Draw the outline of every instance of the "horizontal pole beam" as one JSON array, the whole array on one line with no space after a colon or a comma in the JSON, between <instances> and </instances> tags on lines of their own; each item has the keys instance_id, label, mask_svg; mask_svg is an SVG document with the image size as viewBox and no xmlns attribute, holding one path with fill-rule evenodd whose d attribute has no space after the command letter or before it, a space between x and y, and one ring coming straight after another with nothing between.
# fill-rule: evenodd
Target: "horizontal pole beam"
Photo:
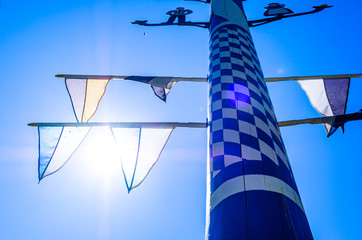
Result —
<instances>
[{"instance_id":1,"label":"horizontal pole beam","mask_svg":"<svg viewBox=\"0 0 362 240\"><path fill-rule=\"evenodd\" d=\"M29 123L28 126L37 127L94 127L105 126L125 128L166 128L175 127L198 128L206 128L208 124L204 123L198 123L192 122L188 123L170 122L94 122L82 123L64 122L54 123L48 122L50 123ZM331 117L309 118L307 119L286 121L282 121L278 123L280 127L290 126L304 124L320 124L329 122L335 117Z\"/></svg>"},{"instance_id":2,"label":"horizontal pole beam","mask_svg":"<svg viewBox=\"0 0 362 240\"><path fill-rule=\"evenodd\" d=\"M63 78L80 79L123 79L127 77L128 76L124 76L106 75L86 75L68 74L58 74L54 76L58 78Z\"/></svg>"},{"instance_id":3,"label":"horizontal pole beam","mask_svg":"<svg viewBox=\"0 0 362 240\"><path fill-rule=\"evenodd\" d=\"M97 127L104 126L124 128L170 128L177 127L198 128L206 128L208 124L204 123L195 123L193 122L189 123L167 122L98 122L78 123L64 122L61 122L57 123L29 123L28 126L37 127Z\"/></svg>"},{"instance_id":4,"label":"horizontal pole beam","mask_svg":"<svg viewBox=\"0 0 362 240\"><path fill-rule=\"evenodd\" d=\"M130 78L134 76L111 75L77 75L63 74L59 74L54 76L60 78L80 79L101 79L120 80L129 80L126 78ZM207 78L190 77L190 78L185 77L181 77L161 76L143 76L141 77L160 78L171 79L174 81L182 81L201 82L207 82Z\"/></svg>"},{"instance_id":5,"label":"horizontal pole beam","mask_svg":"<svg viewBox=\"0 0 362 240\"><path fill-rule=\"evenodd\" d=\"M362 76L362 74L340 74L338 75L323 75L307 76L303 76L285 77L281 77L265 78L265 81L268 82L287 81L309 80L322 79L332 79L351 78L361 78Z\"/></svg>"},{"instance_id":6,"label":"horizontal pole beam","mask_svg":"<svg viewBox=\"0 0 362 240\"><path fill-rule=\"evenodd\" d=\"M283 77L277 77L265 78L266 83L267 82L290 81L306 80L323 79L330 79L353 78L361 78L362 74L341 74L337 75L325 75L305 76ZM105 79L120 80L124 80L128 78L131 78L133 76L111 75L77 75L63 74L59 74L55 76L59 78L83 79ZM194 77L192 78L183 77L155 76L151 76L149 77L160 78L165 78L170 79L170 78L174 81L179 82L177 81L199 82L207 82L207 78ZM145 77L147 76L143 76L141 77Z\"/></svg>"},{"instance_id":7,"label":"horizontal pole beam","mask_svg":"<svg viewBox=\"0 0 362 240\"><path fill-rule=\"evenodd\" d=\"M284 121L278 122L279 127L291 126L303 124L321 124L331 122L334 118L334 116L330 116L332 117L328 117L312 118L304 119L300 120L296 120Z\"/></svg>"}]
</instances>

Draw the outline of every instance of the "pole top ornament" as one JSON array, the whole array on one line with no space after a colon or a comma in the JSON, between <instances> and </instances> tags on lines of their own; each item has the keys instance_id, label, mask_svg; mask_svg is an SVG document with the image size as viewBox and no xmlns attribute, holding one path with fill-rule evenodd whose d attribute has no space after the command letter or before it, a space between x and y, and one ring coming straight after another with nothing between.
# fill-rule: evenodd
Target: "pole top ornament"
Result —
<instances>
[{"instance_id":1,"label":"pole top ornament","mask_svg":"<svg viewBox=\"0 0 362 240\"><path fill-rule=\"evenodd\" d=\"M248 21L249 27L256 27L286 18L294 17L316 13L321 11L332 6L325 4L318 6L313 6L314 10L309 11L305 12L295 13L291 10L289 8L285 8L285 4L275 3L269 3L265 8L264 16L268 16L266 18ZM210 21L204 22L196 22L186 21L186 16L193 13L193 11L189 9L185 9L184 7L178 7L174 10L171 10L166 13L170 17L166 22L156 23L148 23L148 20L137 20L130 23L144 26L167 26L171 25L180 26L194 26L204 28L209 28L210 24ZM211 3L211 0L184 0L187 1L192 1L206 3ZM247 0L240 0L245 1Z\"/></svg>"}]
</instances>

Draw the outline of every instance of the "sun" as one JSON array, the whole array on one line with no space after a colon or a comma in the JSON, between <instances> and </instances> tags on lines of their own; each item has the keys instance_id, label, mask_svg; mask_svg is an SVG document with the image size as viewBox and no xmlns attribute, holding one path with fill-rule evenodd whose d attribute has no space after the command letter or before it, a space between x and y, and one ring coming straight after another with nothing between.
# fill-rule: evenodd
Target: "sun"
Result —
<instances>
[{"instance_id":1,"label":"sun","mask_svg":"<svg viewBox=\"0 0 362 240\"><path fill-rule=\"evenodd\" d=\"M119 154L117 154L116 145L109 127L105 126L106 127L93 127L90 131L85 142L84 142L82 154L82 158L86 159L87 162L86 167L91 173L105 176L113 174L122 174L122 168L119 156Z\"/></svg>"}]
</instances>

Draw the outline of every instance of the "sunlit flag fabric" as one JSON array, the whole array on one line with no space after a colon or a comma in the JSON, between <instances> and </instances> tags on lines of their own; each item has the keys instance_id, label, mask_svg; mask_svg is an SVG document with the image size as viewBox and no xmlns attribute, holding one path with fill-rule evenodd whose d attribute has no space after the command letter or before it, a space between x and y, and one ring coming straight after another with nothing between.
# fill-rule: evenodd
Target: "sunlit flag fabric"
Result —
<instances>
[{"instance_id":1,"label":"sunlit flag fabric","mask_svg":"<svg viewBox=\"0 0 362 240\"><path fill-rule=\"evenodd\" d=\"M39 141L39 153L38 168L39 180L40 182L43 178L52 174L59 170L67 161L72 155L79 146L86 136L89 131L90 127L38 127Z\"/></svg>"},{"instance_id":2,"label":"sunlit flag fabric","mask_svg":"<svg viewBox=\"0 0 362 240\"><path fill-rule=\"evenodd\" d=\"M141 184L148 174L151 169L157 161L174 128L161 128L156 129L146 128L120 128L112 127L111 130L113 134L117 147L127 188L129 192L134 188Z\"/></svg>"},{"instance_id":3,"label":"sunlit flag fabric","mask_svg":"<svg viewBox=\"0 0 362 240\"><path fill-rule=\"evenodd\" d=\"M76 116L77 122L88 122L92 117L95 113L98 107L99 103L105 92L109 79L65 79L66 86L72 103L74 112Z\"/></svg>"},{"instance_id":4,"label":"sunlit flag fabric","mask_svg":"<svg viewBox=\"0 0 362 240\"><path fill-rule=\"evenodd\" d=\"M344 78L342 79L326 79L304 80L299 80L298 82L306 93L313 107L321 114L325 116L332 116L341 115L345 114L348 97L350 81L350 78ZM330 136L332 132L332 127L333 121L324 124L328 136ZM339 126L344 130L343 124ZM333 133L335 130L333 128Z\"/></svg>"},{"instance_id":5,"label":"sunlit flag fabric","mask_svg":"<svg viewBox=\"0 0 362 240\"><path fill-rule=\"evenodd\" d=\"M88 122L93 116L96 112L99 104L105 92L110 79L98 79L84 78L80 79L74 78L66 78L65 81L68 93L71 99L72 104L75 115L78 122ZM132 76L128 76L120 79L125 80L130 80L148 84L150 85L155 95L159 98L165 102L168 94L170 90L177 82L176 78L170 77L152 77Z\"/></svg>"},{"instance_id":6,"label":"sunlit flag fabric","mask_svg":"<svg viewBox=\"0 0 362 240\"><path fill-rule=\"evenodd\" d=\"M149 77L135 76L131 76L124 79L127 80L131 80L145 83L151 85L152 90L153 90L155 95L165 102L166 102L167 95L170 91L173 86L177 83L172 77Z\"/></svg>"}]
</instances>

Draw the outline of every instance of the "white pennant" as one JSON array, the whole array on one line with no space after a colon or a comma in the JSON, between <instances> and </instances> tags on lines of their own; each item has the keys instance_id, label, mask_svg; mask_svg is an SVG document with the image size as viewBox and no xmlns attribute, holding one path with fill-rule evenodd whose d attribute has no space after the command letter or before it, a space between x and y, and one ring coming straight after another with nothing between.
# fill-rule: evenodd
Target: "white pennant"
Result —
<instances>
[{"instance_id":1,"label":"white pennant","mask_svg":"<svg viewBox=\"0 0 362 240\"><path fill-rule=\"evenodd\" d=\"M82 142L88 133L90 129L89 127L39 127L39 181L45 177L51 175L57 171L63 166L76 150Z\"/></svg>"},{"instance_id":2,"label":"white pennant","mask_svg":"<svg viewBox=\"0 0 362 240\"><path fill-rule=\"evenodd\" d=\"M76 116L78 122L88 122L92 117L95 113L98 107L99 103L103 96L106 90L106 87L110 79L65 79L66 86L72 102L74 112Z\"/></svg>"},{"instance_id":3,"label":"white pennant","mask_svg":"<svg viewBox=\"0 0 362 240\"><path fill-rule=\"evenodd\" d=\"M118 153L120 158L125 179L128 191L130 191L134 188L140 185L147 176L149 172L157 161L162 151L168 140L170 135L174 128L161 128L156 129L146 128L111 128L117 147Z\"/></svg>"}]
</instances>

